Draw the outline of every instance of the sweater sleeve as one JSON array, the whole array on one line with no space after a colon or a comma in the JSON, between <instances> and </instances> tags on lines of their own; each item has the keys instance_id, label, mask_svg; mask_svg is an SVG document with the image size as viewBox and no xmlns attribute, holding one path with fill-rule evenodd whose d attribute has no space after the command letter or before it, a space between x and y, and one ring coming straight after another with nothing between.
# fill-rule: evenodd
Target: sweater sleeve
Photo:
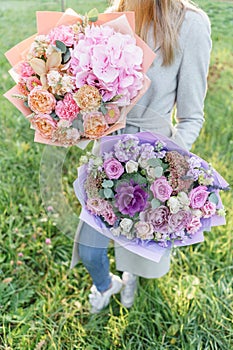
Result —
<instances>
[{"instance_id":1,"label":"sweater sleeve","mask_svg":"<svg viewBox=\"0 0 233 350\"><path fill-rule=\"evenodd\" d=\"M176 118L177 123L175 127L177 136L176 134L175 138L182 138L188 150L192 145L198 136L202 127L204 120L204 101L207 89L207 78L209 66L211 48L210 23L207 16L203 13L197 13L194 20L190 23L190 27L186 37L183 53L178 75L176 97L176 105L177 109Z\"/></svg>"}]
</instances>

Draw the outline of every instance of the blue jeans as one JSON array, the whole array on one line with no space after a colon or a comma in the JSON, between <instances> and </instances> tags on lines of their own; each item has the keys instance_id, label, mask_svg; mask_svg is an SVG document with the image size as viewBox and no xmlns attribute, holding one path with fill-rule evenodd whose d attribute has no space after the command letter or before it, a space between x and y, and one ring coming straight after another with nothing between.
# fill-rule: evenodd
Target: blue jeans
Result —
<instances>
[{"instance_id":1,"label":"blue jeans","mask_svg":"<svg viewBox=\"0 0 233 350\"><path fill-rule=\"evenodd\" d=\"M107 253L107 248L110 240L106 237L85 223L84 222L80 232L78 249L80 258L88 271L93 281L93 283L100 292L102 292L108 289L111 283L111 278L109 272L109 261Z\"/></svg>"}]
</instances>

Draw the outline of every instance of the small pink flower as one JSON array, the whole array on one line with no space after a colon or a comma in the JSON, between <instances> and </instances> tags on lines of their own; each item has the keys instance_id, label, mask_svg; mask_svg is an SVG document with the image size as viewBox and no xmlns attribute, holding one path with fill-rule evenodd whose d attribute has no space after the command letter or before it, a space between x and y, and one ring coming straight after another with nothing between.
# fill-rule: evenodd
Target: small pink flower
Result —
<instances>
[{"instance_id":1,"label":"small pink flower","mask_svg":"<svg viewBox=\"0 0 233 350\"><path fill-rule=\"evenodd\" d=\"M154 181L150 188L153 193L154 197L162 202L164 202L169 199L171 195L173 190L172 188L165 177L166 176L163 176Z\"/></svg>"},{"instance_id":2,"label":"small pink flower","mask_svg":"<svg viewBox=\"0 0 233 350\"><path fill-rule=\"evenodd\" d=\"M186 227L188 233L193 234L194 234L200 229L202 225L201 226L200 218L195 216L193 216L191 220Z\"/></svg>"},{"instance_id":3,"label":"small pink flower","mask_svg":"<svg viewBox=\"0 0 233 350\"><path fill-rule=\"evenodd\" d=\"M204 218L208 218L212 216L216 213L216 207L215 203L214 203L207 201L201 209Z\"/></svg>"},{"instance_id":4,"label":"small pink flower","mask_svg":"<svg viewBox=\"0 0 233 350\"><path fill-rule=\"evenodd\" d=\"M51 239L50 238L46 238L45 243L47 245L51 245Z\"/></svg>"},{"instance_id":5,"label":"small pink flower","mask_svg":"<svg viewBox=\"0 0 233 350\"><path fill-rule=\"evenodd\" d=\"M115 104L109 104L106 106L107 110L107 114L105 114L105 119L108 124L112 124L117 123L115 122L119 119L120 115L120 111L117 105Z\"/></svg>"},{"instance_id":6,"label":"small pink flower","mask_svg":"<svg viewBox=\"0 0 233 350\"><path fill-rule=\"evenodd\" d=\"M62 101L58 101L55 108L55 112L60 119L68 120L68 121L72 122L77 116L80 110L71 93L67 93Z\"/></svg>"},{"instance_id":7,"label":"small pink flower","mask_svg":"<svg viewBox=\"0 0 233 350\"><path fill-rule=\"evenodd\" d=\"M26 82L26 86L29 91L33 90L35 87L40 86L42 85L40 80L35 76L32 76L28 78Z\"/></svg>"},{"instance_id":8,"label":"small pink flower","mask_svg":"<svg viewBox=\"0 0 233 350\"><path fill-rule=\"evenodd\" d=\"M52 206L48 206L47 209L48 212L53 212L54 210L54 208Z\"/></svg>"},{"instance_id":9,"label":"small pink flower","mask_svg":"<svg viewBox=\"0 0 233 350\"><path fill-rule=\"evenodd\" d=\"M190 203L190 207L194 209L198 209L203 207L209 195L209 193L206 186L199 186L193 189L192 189L189 195Z\"/></svg>"},{"instance_id":10,"label":"small pink flower","mask_svg":"<svg viewBox=\"0 0 233 350\"><path fill-rule=\"evenodd\" d=\"M113 208L107 201L106 204L104 208L102 216L103 216L106 222L110 225L114 225L115 221L116 223L117 217L114 212L113 209Z\"/></svg>"},{"instance_id":11,"label":"small pink flower","mask_svg":"<svg viewBox=\"0 0 233 350\"><path fill-rule=\"evenodd\" d=\"M21 252L19 252L18 255L18 257L23 257L25 255Z\"/></svg>"}]
</instances>

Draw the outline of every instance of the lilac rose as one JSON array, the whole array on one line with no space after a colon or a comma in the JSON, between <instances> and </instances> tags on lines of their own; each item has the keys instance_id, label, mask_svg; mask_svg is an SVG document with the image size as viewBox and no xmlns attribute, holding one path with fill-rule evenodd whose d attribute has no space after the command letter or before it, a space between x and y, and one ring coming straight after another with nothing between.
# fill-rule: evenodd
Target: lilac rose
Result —
<instances>
[{"instance_id":1,"label":"lilac rose","mask_svg":"<svg viewBox=\"0 0 233 350\"><path fill-rule=\"evenodd\" d=\"M141 212L142 211L146 208L147 204L148 194L141 186L137 184L127 183L121 183L116 189L116 193L115 197L116 201L116 206L122 214L128 215L132 217L137 213Z\"/></svg>"},{"instance_id":2,"label":"lilac rose","mask_svg":"<svg viewBox=\"0 0 233 350\"><path fill-rule=\"evenodd\" d=\"M150 188L153 193L154 197L161 201L162 202L164 202L169 199L171 195L173 190L172 188L165 177L163 176L154 181Z\"/></svg>"},{"instance_id":3,"label":"lilac rose","mask_svg":"<svg viewBox=\"0 0 233 350\"><path fill-rule=\"evenodd\" d=\"M168 220L169 216L169 209L165 206L161 206L155 209L151 209L146 211L140 215L140 220L143 220L152 224L154 228L154 230L160 233L167 233L169 230Z\"/></svg>"},{"instance_id":4,"label":"lilac rose","mask_svg":"<svg viewBox=\"0 0 233 350\"><path fill-rule=\"evenodd\" d=\"M170 228L172 232L179 231L180 231L186 227L190 222L192 218L191 213L183 210L181 210L176 213L169 216L168 223Z\"/></svg>"},{"instance_id":5,"label":"lilac rose","mask_svg":"<svg viewBox=\"0 0 233 350\"><path fill-rule=\"evenodd\" d=\"M203 207L209 195L209 193L206 186L199 186L193 189L192 189L189 195L190 203L190 207L194 209L198 209Z\"/></svg>"},{"instance_id":6,"label":"lilac rose","mask_svg":"<svg viewBox=\"0 0 233 350\"><path fill-rule=\"evenodd\" d=\"M110 158L110 159L105 160L103 165L106 174L109 179L118 179L124 172L124 168L120 162L114 158Z\"/></svg>"}]
</instances>

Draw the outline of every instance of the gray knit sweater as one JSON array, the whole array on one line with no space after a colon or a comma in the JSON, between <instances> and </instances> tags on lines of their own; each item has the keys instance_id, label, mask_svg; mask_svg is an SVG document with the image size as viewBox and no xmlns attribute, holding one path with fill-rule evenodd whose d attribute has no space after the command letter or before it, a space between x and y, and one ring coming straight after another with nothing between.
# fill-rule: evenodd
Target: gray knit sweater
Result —
<instances>
[{"instance_id":1,"label":"gray knit sweater","mask_svg":"<svg viewBox=\"0 0 233 350\"><path fill-rule=\"evenodd\" d=\"M147 74L151 80L151 85L149 89L127 116L127 124L137 126L141 130L148 130L160 133L173 138L178 144L182 138L185 148L190 149L197 137L203 124L204 118L203 109L207 86L207 77L211 50L210 23L206 14L202 11L187 10L184 21L181 27L179 39L179 48L175 55L175 59L172 65L168 66L162 66L162 57L159 43L154 50L156 57L152 65ZM168 126L171 125L171 115L175 104L177 108L175 130L171 131ZM152 32L149 36L148 44L153 48Z\"/></svg>"}]
</instances>

